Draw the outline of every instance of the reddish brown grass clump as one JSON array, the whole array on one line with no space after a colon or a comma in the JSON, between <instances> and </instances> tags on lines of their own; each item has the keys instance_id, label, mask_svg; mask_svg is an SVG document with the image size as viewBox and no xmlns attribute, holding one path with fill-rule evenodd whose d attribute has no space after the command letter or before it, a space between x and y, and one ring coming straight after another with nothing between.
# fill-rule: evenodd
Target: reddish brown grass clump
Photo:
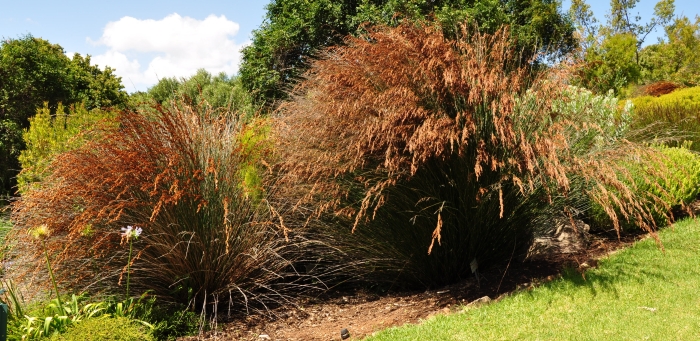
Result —
<instances>
[{"instance_id":1,"label":"reddish brown grass clump","mask_svg":"<svg viewBox=\"0 0 700 341\"><path fill-rule=\"evenodd\" d=\"M91 287L116 291L126 266L128 246L120 245L120 228L128 225L143 227L143 235L134 243L135 253L130 285L137 289L154 291L161 299L201 305L217 301L231 304L280 297L272 283L289 263L284 257L284 249L292 244L285 241L285 234L271 224L263 190L259 186L258 163L269 155L269 145L264 142L268 123L264 120L243 123L228 115L175 104L171 109L160 108L148 113L122 112L118 118L118 129L107 132L103 140L92 142L81 148L58 156L51 166L53 173L35 190L30 191L15 204L13 218L21 229L15 235L27 243L23 230L43 224L49 225L54 237L48 246L57 253L56 270L63 282L78 289ZM35 256L40 255L27 246L22 249Z\"/></svg>"}]
</instances>

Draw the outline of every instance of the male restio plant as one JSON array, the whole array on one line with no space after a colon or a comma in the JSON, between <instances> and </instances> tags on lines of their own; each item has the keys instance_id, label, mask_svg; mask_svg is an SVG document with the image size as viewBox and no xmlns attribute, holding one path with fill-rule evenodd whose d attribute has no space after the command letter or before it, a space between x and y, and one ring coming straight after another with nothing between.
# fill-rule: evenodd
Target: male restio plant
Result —
<instances>
[{"instance_id":1,"label":"male restio plant","mask_svg":"<svg viewBox=\"0 0 700 341\"><path fill-rule=\"evenodd\" d=\"M313 63L289 102L281 105L273 132L281 160L279 167L285 195L297 209L284 220L289 225L305 226L323 234L351 259L369 259L367 273L376 280L390 282L395 286L436 286L473 276L471 263L483 267L522 256L536 234L543 233L541 222L554 214L579 215L592 199L612 214L612 224L618 228L621 220L633 220L646 230L654 229L653 218L640 202L646 200L618 179L626 172L610 160L653 157L654 150L623 139L624 131L615 132L615 116L608 122L597 122L602 114L582 107L556 107L554 101L566 102L569 97L581 95L566 88L567 70L558 68L539 73L514 61L523 59L510 43L507 28L493 35L479 34L465 24L454 41L444 37L440 28L426 22L419 25L403 24L396 28L375 27L364 38L348 38L344 46L329 49Z\"/></svg>"}]
</instances>

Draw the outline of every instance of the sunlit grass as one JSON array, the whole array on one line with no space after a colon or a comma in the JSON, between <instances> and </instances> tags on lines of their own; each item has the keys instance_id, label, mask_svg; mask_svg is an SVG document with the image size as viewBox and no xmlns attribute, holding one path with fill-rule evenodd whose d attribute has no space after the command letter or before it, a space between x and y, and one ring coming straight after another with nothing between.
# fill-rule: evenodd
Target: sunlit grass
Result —
<instances>
[{"instance_id":1,"label":"sunlit grass","mask_svg":"<svg viewBox=\"0 0 700 341\"><path fill-rule=\"evenodd\" d=\"M494 304L449 315L438 316L418 325L393 328L378 333L366 340L647 340L696 340L700 338L700 249L700 220L690 218L660 233L665 252L650 238L600 261L598 268L586 272L584 279L578 271L568 271L561 278L531 290L517 293Z\"/></svg>"}]
</instances>

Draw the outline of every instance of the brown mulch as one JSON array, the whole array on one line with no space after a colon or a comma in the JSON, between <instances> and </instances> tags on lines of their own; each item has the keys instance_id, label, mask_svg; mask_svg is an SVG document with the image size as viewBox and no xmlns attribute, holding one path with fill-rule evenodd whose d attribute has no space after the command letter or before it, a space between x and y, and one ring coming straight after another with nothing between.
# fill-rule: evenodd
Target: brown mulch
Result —
<instances>
[{"instance_id":1,"label":"brown mulch","mask_svg":"<svg viewBox=\"0 0 700 341\"><path fill-rule=\"evenodd\" d=\"M624 237L620 240L613 238L594 238L586 250L575 254L550 255L547 259L508 265L500 269L495 269L479 274L479 283L474 277L440 289L421 292L396 292L379 295L366 290L360 290L315 298L301 302L297 307L279 307L272 309L265 314L252 314L218 326L217 330L194 337L181 338L180 341L257 340L340 340L341 329L347 328L351 336L348 340L358 340L377 331L390 327L418 323L435 315L448 313L462 306L485 296L496 300L515 291L529 289L536 285L556 278L564 267L575 267L582 272L589 267L594 267L599 259L644 237L644 235Z\"/></svg>"}]
</instances>

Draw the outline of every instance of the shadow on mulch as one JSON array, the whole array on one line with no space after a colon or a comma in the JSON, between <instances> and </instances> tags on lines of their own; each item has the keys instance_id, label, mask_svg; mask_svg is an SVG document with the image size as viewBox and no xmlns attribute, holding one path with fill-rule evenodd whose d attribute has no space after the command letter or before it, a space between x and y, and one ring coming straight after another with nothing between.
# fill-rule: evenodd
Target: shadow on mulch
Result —
<instances>
[{"instance_id":1,"label":"shadow on mulch","mask_svg":"<svg viewBox=\"0 0 700 341\"><path fill-rule=\"evenodd\" d=\"M477 281L476 277L435 290L427 291L402 291L379 294L369 290L357 289L331 293L301 301L298 306L282 306L271 309L267 314L251 314L217 325L215 330L196 337L181 338L180 341L208 340L341 340L340 333L342 329L347 328L351 336L349 340L358 340L379 330L409 323L418 323L435 315L448 313L456 308L487 296L491 299L496 299L518 290L526 290L537 284L549 281L557 277L564 268L574 268L582 272L591 267L595 267L598 259L648 236L644 234L624 236L620 239L602 236L594 237L588 247L582 252L567 254L550 254L545 258L512 263L480 273Z\"/></svg>"}]
</instances>

